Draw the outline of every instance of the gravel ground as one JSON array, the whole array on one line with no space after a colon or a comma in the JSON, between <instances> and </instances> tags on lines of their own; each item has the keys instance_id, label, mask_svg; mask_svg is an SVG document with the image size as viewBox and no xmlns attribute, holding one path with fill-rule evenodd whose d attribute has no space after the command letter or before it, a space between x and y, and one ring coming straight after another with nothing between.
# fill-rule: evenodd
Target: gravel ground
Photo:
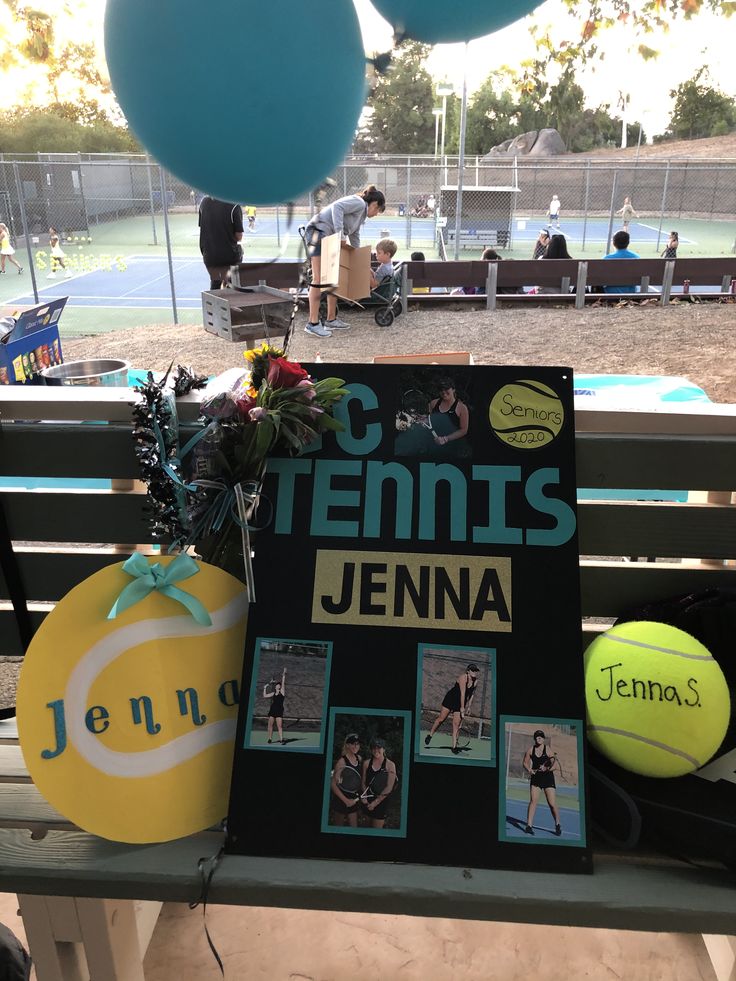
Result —
<instances>
[{"instance_id":1,"label":"gravel ground","mask_svg":"<svg viewBox=\"0 0 736 981\"><path fill-rule=\"evenodd\" d=\"M714 402L736 402L736 363L733 357L736 322L735 302L677 302L666 308L634 302L608 307L589 307L579 311L567 307L507 308L492 313L477 305L423 309L400 316L390 328L377 328L371 312L344 312L353 329L322 339L305 334L302 328L306 316L300 311L289 354L294 360L311 361L319 354L323 361L370 361L375 355L459 350L472 352L475 363L570 366L579 373L621 373L685 376L705 390ZM126 357L136 367L164 370L173 359L204 373L216 373L241 363L242 345L222 340L193 325L179 326L160 324L64 341L65 360L92 357Z\"/></svg>"}]
</instances>

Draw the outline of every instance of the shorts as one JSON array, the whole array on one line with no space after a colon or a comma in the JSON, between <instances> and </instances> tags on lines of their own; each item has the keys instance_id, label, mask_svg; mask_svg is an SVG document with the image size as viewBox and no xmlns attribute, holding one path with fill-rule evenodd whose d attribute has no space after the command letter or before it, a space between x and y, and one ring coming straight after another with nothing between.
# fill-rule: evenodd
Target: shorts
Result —
<instances>
[{"instance_id":1,"label":"shorts","mask_svg":"<svg viewBox=\"0 0 736 981\"><path fill-rule=\"evenodd\" d=\"M321 257L321 241L325 234L323 231L313 226L308 225L305 230L305 239L308 258Z\"/></svg>"},{"instance_id":2,"label":"shorts","mask_svg":"<svg viewBox=\"0 0 736 981\"><path fill-rule=\"evenodd\" d=\"M551 771L536 771L532 776L530 781L531 786L535 786L543 790L556 788L556 784L553 772Z\"/></svg>"},{"instance_id":3,"label":"shorts","mask_svg":"<svg viewBox=\"0 0 736 981\"><path fill-rule=\"evenodd\" d=\"M273 711L275 710L269 710L267 717L277 719L283 719L283 712Z\"/></svg>"},{"instance_id":4,"label":"shorts","mask_svg":"<svg viewBox=\"0 0 736 981\"><path fill-rule=\"evenodd\" d=\"M346 806L340 798L338 798L334 793L332 796L332 808L336 814L337 813L345 815L347 814L358 813L358 805L353 805L350 807Z\"/></svg>"},{"instance_id":5,"label":"shorts","mask_svg":"<svg viewBox=\"0 0 736 981\"><path fill-rule=\"evenodd\" d=\"M364 804L366 816L371 820L385 820L388 804L390 799L390 795L386 798L371 811L367 811L367 807Z\"/></svg>"}]
</instances>

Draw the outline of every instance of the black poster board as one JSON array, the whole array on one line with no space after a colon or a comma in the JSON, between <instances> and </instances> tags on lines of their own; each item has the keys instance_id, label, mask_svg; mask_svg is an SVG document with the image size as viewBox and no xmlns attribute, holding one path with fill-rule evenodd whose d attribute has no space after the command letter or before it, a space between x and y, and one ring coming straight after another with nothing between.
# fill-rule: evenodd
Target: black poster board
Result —
<instances>
[{"instance_id":1,"label":"black poster board","mask_svg":"<svg viewBox=\"0 0 736 981\"><path fill-rule=\"evenodd\" d=\"M244 854L392 861L552 871L591 871L584 772L584 694L580 628L572 369L551 367L307 365L314 377L339 376L350 392L335 412L346 432L328 434L300 458L270 458L263 492L274 512L267 530L258 533L255 564L256 602L250 607L228 823L227 851Z\"/></svg>"}]
</instances>

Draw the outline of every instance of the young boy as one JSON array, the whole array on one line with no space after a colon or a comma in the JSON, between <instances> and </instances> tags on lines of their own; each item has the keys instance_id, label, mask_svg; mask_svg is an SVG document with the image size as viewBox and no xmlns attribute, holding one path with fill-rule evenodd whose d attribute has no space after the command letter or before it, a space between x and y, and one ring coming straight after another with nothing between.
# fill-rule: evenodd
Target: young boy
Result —
<instances>
[{"instance_id":1,"label":"young boy","mask_svg":"<svg viewBox=\"0 0 736 981\"><path fill-rule=\"evenodd\" d=\"M371 289L375 289L380 285L382 281L394 275L393 258L397 251L398 247L396 243L390 239L382 239L375 245L376 257L379 263L378 269L371 273Z\"/></svg>"}]
</instances>

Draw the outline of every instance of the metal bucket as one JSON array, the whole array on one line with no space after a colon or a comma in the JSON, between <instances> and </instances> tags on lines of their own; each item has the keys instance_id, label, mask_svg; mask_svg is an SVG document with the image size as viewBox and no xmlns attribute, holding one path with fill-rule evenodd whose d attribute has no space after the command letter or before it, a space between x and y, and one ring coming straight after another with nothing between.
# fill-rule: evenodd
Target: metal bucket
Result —
<instances>
[{"instance_id":1,"label":"metal bucket","mask_svg":"<svg viewBox=\"0 0 736 981\"><path fill-rule=\"evenodd\" d=\"M89 359L91 360L74 361L46 368L41 372L46 385L105 386L127 386L128 374L130 362L118 359Z\"/></svg>"}]
</instances>

